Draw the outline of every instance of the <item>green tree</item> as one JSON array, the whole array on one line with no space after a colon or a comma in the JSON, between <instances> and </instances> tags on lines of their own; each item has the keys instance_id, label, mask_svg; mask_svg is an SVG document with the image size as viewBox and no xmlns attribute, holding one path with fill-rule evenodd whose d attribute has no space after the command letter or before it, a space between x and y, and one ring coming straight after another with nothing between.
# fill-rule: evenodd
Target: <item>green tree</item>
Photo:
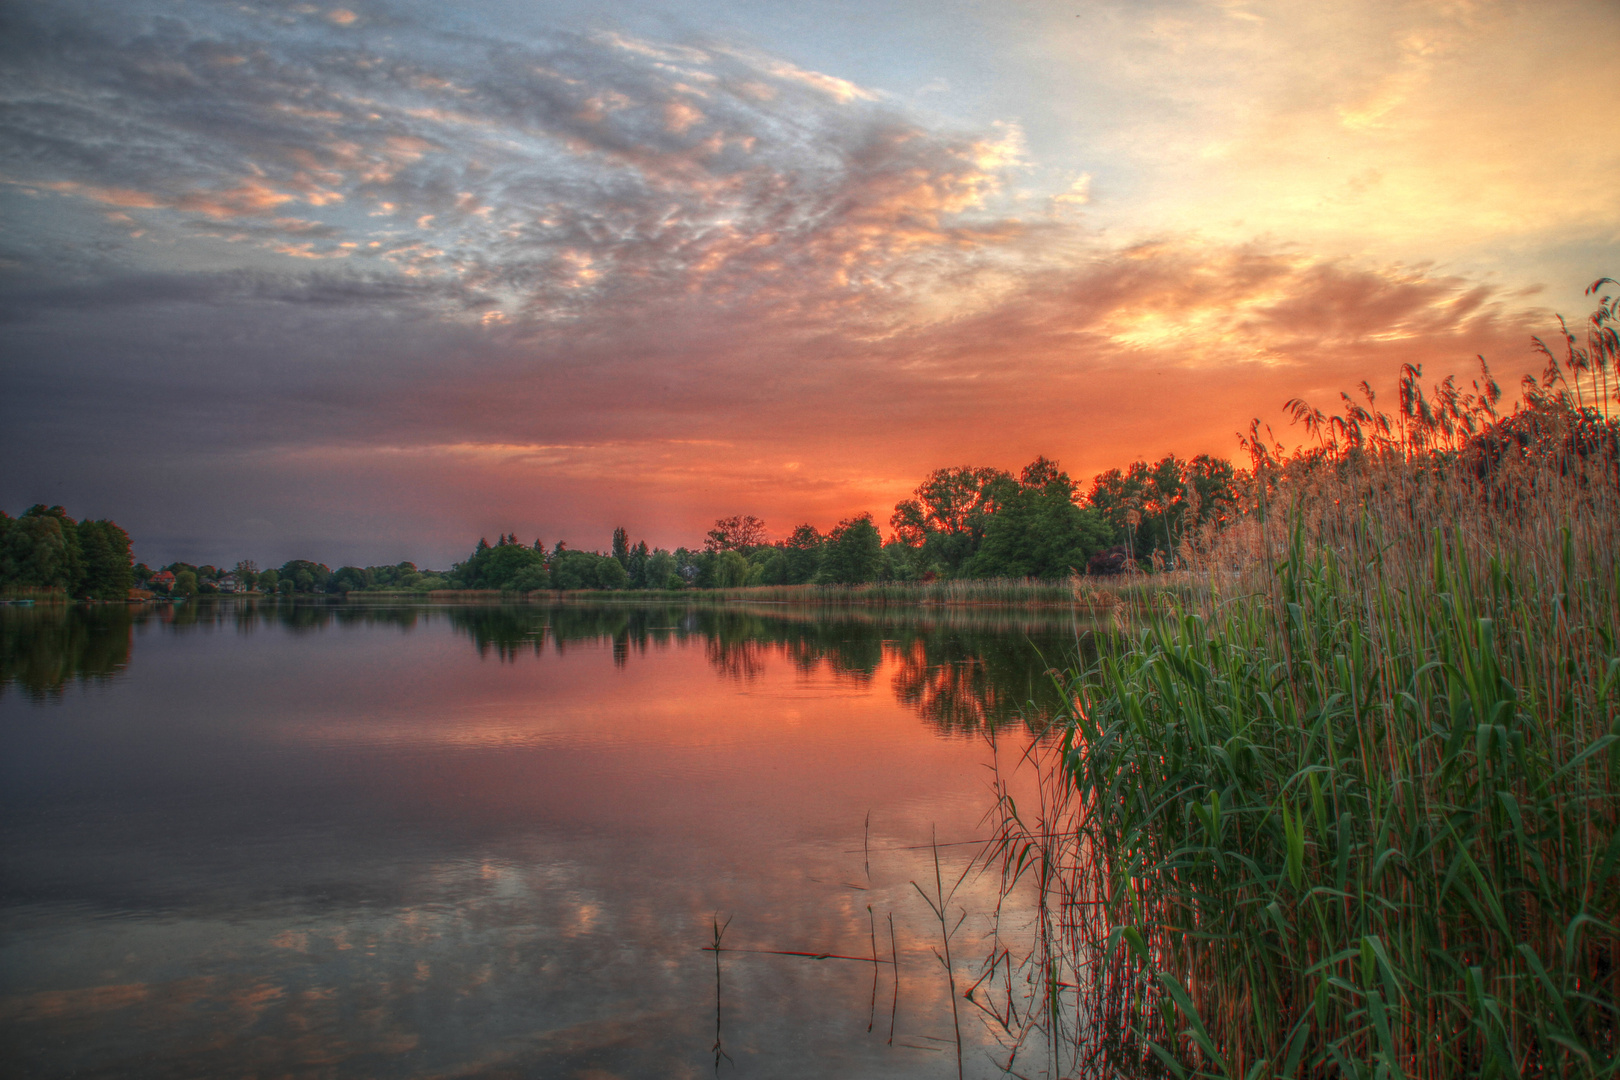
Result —
<instances>
[{"instance_id":1,"label":"green tree","mask_svg":"<svg viewBox=\"0 0 1620 1080\"><path fill-rule=\"evenodd\" d=\"M673 554L664 549L657 549L648 556L643 574L643 587L653 589L684 588L685 582L677 572L677 563ZM672 581L679 583L671 585Z\"/></svg>"},{"instance_id":2,"label":"green tree","mask_svg":"<svg viewBox=\"0 0 1620 1080\"><path fill-rule=\"evenodd\" d=\"M759 583L767 585L779 585L788 584L788 562L786 552L778 547L762 551L762 558L759 564Z\"/></svg>"},{"instance_id":3,"label":"green tree","mask_svg":"<svg viewBox=\"0 0 1620 1080\"><path fill-rule=\"evenodd\" d=\"M355 591L362 591L374 584L374 576L366 569L353 566L344 566L335 571L327 585L329 591L344 593Z\"/></svg>"},{"instance_id":4,"label":"green tree","mask_svg":"<svg viewBox=\"0 0 1620 1080\"><path fill-rule=\"evenodd\" d=\"M492 547L482 539L467 560L452 567L451 576L459 588L511 590L517 588L516 581L523 574L525 582L532 583L545 573L547 566L546 556L538 541L532 546L524 546L515 537L502 533L496 546ZM560 542L557 550L564 550Z\"/></svg>"},{"instance_id":5,"label":"green tree","mask_svg":"<svg viewBox=\"0 0 1620 1080\"><path fill-rule=\"evenodd\" d=\"M710 530L705 541L705 550L712 553L729 550L747 553L765 543L766 530L765 523L760 519L751 515L743 515L717 519L714 528Z\"/></svg>"},{"instance_id":6,"label":"green tree","mask_svg":"<svg viewBox=\"0 0 1620 1080\"><path fill-rule=\"evenodd\" d=\"M172 591L174 595L186 597L196 596L199 592L199 580L196 572L192 570L183 570L176 574L176 580Z\"/></svg>"},{"instance_id":7,"label":"green tree","mask_svg":"<svg viewBox=\"0 0 1620 1080\"><path fill-rule=\"evenodd\" d=\"M650 554L646 541L642 541L630 549L626 562L626 567L629 573L630 588L641 588L658 587L649 584L647 570Z\"/></svg>"},{"instance_id":8,"label":"green tree","mask_svg":"<svg viewBox=\"0 0 1620 1080\"><path fill-rule=\"evenodd\" d=\"M818 581L835 584L857 584L876 580L882 563L882 538L868 513L841 521L829 534L823 556Z\"/></svg>"},{"instance_id":9,"label":"green tree","mask_svg":"<svg viewBox=\"0 0 1620 1080\"><path fill-rule=\"evenodd\" d=\"M606 590L617 590L627 588L629 584L628 572L619 561L610 557L599 557L596 566L597 587Z\"/></svg>"},{"instance_id":10,"label":"green tree","mask_svg":"<svg viewBox=\"0 0 1620 1080\"><path fill-rule=\"evenodd\" d=\"M102 520L80 522L77 531L82 557L83 574L74 594L86 598L107 601L118 601L126 599L133 584L133 561L130 536L114 522Z\"/></svg>"},{"instance_id":11,"label":"green tree","mask_svg":"<svg viewBox=\"0 0 1620 1080\"><path fill-rule=\"evenodd\" d=\"M71 594L80 582L83 572L77 525L60 506L46 507L40 504L32 507L16 520L7 519L0 559L0 585L44 589L60 589Z\"/></svg>"},{"instance_id":12,"label":"green tree","mask_svg":"<svg viewBox=\"0 0 1620 1080\"><path fill-rule=\"evenodd\" d=\"M544 562L528 566L521 570L511 579L509 586L512 590L525 593L538 590L550 589L551 585L551 576Z\"/></svg>"},{"instance_id":13,"label":"green tree","mask_svg":"<svg viewBox=\"0 0 1620 1080\"><path fill-rule=\"evenodd\" d=\"M715 588L735 588L747 585L751 567L748 559L737 550L726 550L719 553L714 560L714 570Z\"/></svg>"},{"instance_id":14,"label":"green tree","mask_svg":"<svg viewBox=\"0 0 1620 1080\"><path fill-rule=\"evenodd\" d=\"M1112 530L1099 511L1075 505L1075 483L1051 461L1041 456L1023 470L1016 489L1009 493L1000 509L990 519L981 548L964 565L963 574L974 577L1008 577L1061 578L1073 570L1083 571L1090 556L1112 543Z\"/></svg>"},{"instance_id":15,"label":"green tree","mask_svg":"<svg viewBox=\"0 0 1620 1080\"><path fill-rule=\"evenodd\" d=\"M616 560L628 571L630 560L630 545L627 531L622 527L618 527L613 530L611 553L612 557Z\"/></svg>"},{"instance_id":16,"label":"green tree","mask_svg":"<svg viewBox=\"0 0 1620 1080\"><path fill-rule=\"evenodd\" d=\"M803 584L812 581L818 573L826 539L814 526L807 523L797 527L783 543L786 566L783 584Z\"/></svg>"},{"instance_id":17,"label":"green tree","mask_svg":"<svg viewBox=\"0 0 1620 1080\"><path fill-rule=\"evenodd\" d=\"M1011 475L1003 470L985 467L959 467L936 470L915 490L913 498L898 503L889 523L901 540L911 546L924 549L926 563L940 565L948 571L955 571L980 548L990 521L1005 499L1017 486Z\"/></svg>"},{"instance_id":18,"label":"green tree","mask_svg":"<svg viewBox=\"0 0 1620 1080\"><path fill-rule=\"evenodd\" d=\"M271 568L260 572L256 584L259 589L268 593L276 593L279 583L279 575L277 570Z\"/></svg>"},{"instance_id":19,"label":"green tree","mask_svg":"<svg viewBox=\"0 0 1620 1080\"><path fill-rule=\"evenodd\" d=\"M553 588L561 590L622 589L628 585L628 573L616 559L591 552L563 550L554 555L551 566L551 583Z\"/></svg>"},{"instance_id":20,"label":"green tree","mask_svg":"<svg viewBox=\"0 0 1620 1080\"><path fill-rule=\"evenodd\" d=\"M919 566L921 549L909 546L897 537L893 537L883 545L883 564L880 569L879 580L890 581L914 581L919 579L924 572Z\"/></svg>"},{"instance_id":21,"label":"green tree","mask_svg":"<svg viewBox=\"0 0 1620 1080\"><path fill-rule=\"evenodd\" d=\"M1175 564L1182 540L1204 525L1226 521L1236 505L1235 470L1229 461L1208 455L1195 456L1189 463L1170 454L1156 463L1134 462L1124 471L1113 469L1096 476L1086 500L1088 504L1102 514L1113 529L1116 543L1130 541L1134 558L1146 562L1157 551L1170 566ZM1133 510L1141 516L1135 528L1128 525L1128 516Z\"/></svg>"},{"instance_id":22,"label":"green tree","mask_svg":"<svg viewBox=\"0 0 1620 1080\"><path fill-rule=\"evenodd\" d=\"M305 560L292 560L282 565L279 571L280 587L283 592L310 593L325 592L332 577L332 571L326 565Z\"/></svg>"}]
</instances>

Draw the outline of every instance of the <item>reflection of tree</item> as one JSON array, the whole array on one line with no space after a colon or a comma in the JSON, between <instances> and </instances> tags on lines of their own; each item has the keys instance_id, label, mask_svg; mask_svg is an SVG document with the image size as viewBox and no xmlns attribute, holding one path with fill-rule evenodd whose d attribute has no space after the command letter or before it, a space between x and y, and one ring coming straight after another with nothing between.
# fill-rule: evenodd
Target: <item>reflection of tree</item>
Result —
<instances>
[{"instance_id":1,"label":"reflection of tree","mask_svg":"<svg viewBox=\"0 0 1620 1080\"><path fill-rule=\"evenodd\" d=\"M772 655L781 656L805 674L821 672L860 684L870 683L887 657L900 665L892 684L898 700L916 710L924 721L944 732L974 732L1018 721L1038 730L1062 703L1045 670L1070 658L1076 643L1072 627L1038 623L1001 626L904 613L851 613L847 609L774 613L752 608L662 605L570 605L513 605L448 609L452 623L471 638L482 654L492 649L503 661L543 653L547 639L559 654L575 643L609 644L617 666L653 646L701 641L708 662L724 677L748 681L764 672Z\"/></svg>"},{"instance_id":2,"label":"reflection of tree","mask_svg":"<svg viewBox=\"0 0 1620 1080\"><path fill-rule=\"evenodd\" d=\"M455 607L448 609L451 624L469 636L481 655L486 657L492 649L502 662L515 662L523 654L540 655L545 644L547 627L544 620L537 620L530 609L504 605L496 607Z\"/></svg>"},{"instance_id":3,"label":"reflection of tree","mask_svg":"<svg viewBox=\"0 0 1620 1080\"><path fill-rule=\"evenodd\" d=\"M758 677L775 655L805 674L819 673L865 686L886 663L896 667L891 684L898 700L942 732L974 732L1018 721L1038 729L1062 702L1044 670L1072 659L1076 644L1073 627L1053 623L996 621L947 613L749 608L675 604L523 604L444 606L220 601L131 609L124 606L0 608L0 685L18 684L34 695L58 694L69 681L109 677L130 662L132 624L157 623L169 631L233 630L241 635L270 624L299 635L332 626L393 626L404 630L445 618L483 654L511 662L580 644L610 647L614 664L623 667L652 648L701 643L709 663L724 677L742 680Z\"/></svg>"},{"instance_id":4,"label":"reflection of tree","mask_svg":"<svg viewBox=\"0 0 1620 1080\"><path fill-rule=\"evenodd\" d=\"M60 696L69 682L98 682L108 679L129 665L133 619L126 605L82 607L53 605L44 607L0 609L0 691L14 682L34 699Z\"/></svg>"},{"instance_id":5,"label":"reflection of tree","mask_svg":"<svg viewBox=\"0 0 1620 1080\"><path fill-rule=\"evenodd\" d=\"M734 680L751 680L765 672L767 653L774 651L771 645L759 640L739 640L729 639L717 635L708 638L705 647L708 660L717 671Z\"/></svg>"},{"instance_id":6,"label":"reflection of tree","mask_svg":"<svg viewBox=\"0 0 1620 1080\"><path fill-rule=\"evenodd\" d=\"M897 700L916 709L922 719L941 730L966 733L997 728L1018 720L1034 731L1043 728L1062 701L1045 672L1048 664L1057 661L1062 653L1040 648L1027 638L986 633L968 634L948 632L919 634L895 652L901 664L892 681ZM1042 652L1051 657L1043 661Z\"/></svg>"},{"instance_id":7,"label":"reflection of tree","mask_svg":"<svg viewBox=\"0 0 1620 1080\"><path fill-rule=\"evenodd\" d=\"M345 605L340 601L316 600L247 600L227 597L194 599L182 604L141 609L134 617L139 624L153 620L173 632L184 632L198 628L215 629L233 628L240 633L251 633L261 626L274 625L296 634L313 632L332 626L393 626L408 630L418 624L431 609L401 606L396 607Z\"/></svg>"}]
</instances>

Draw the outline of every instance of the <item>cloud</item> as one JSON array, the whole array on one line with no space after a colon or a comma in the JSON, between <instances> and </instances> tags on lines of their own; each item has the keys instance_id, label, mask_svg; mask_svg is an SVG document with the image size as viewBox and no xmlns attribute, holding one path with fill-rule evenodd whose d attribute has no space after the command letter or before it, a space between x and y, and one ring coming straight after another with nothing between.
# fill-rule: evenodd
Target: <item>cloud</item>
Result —
<instances>
[{"instance_id":1,"label":"cloud","mask_svg":"<svg viewBox=\"0 0 1620 1080\"><path fill-rule=\"evenodd\" d=\"M883 282L921 273L929 250L974 248L1017 227L982 216L1022 151L1015 126L990 137L931 129L890 110L854 83L759 55L644 42L621 35L553 35L531 46L477 39L379 50L368 36L318 41L270 35L252 18L220 7L196 24L140 12L118 29L68 8L55 23L17 26L36 91L0 136L12 183L118 207L155 243L185 246L206 235L253 245L265 256L341 258L372 249L406 274L498 290L507 318L550 320L577 315L582 304L621 305L672 291L705 293L722 302L773 295L790 310L863 305ZM399 219L433 231L431 247L401 233ZM129 258L168 259L157 249L124 247ZM831 293L806 300L805 280L821 282ZM52 258L42 238L27 255Z\"/></svg>"},{"instance_id":2,"label":"cloud","mask_svg":"<svg viewBox=\"0 0 1620 1080\"><path fill-rule=\"evenodd\" d=\"M1620 105L1620 81L1593 76L1612 67L1613 43L1620 38L1620 12L1611 4L1572 2L1526 5L1492 0L1390 4L1359 0L1323 4L1289 0L1258 0L1241 6L1170 1L1130 19L1106 2L1048 16L1033 39L1031 63L1059 65L1099 84L1120 101L1118 121L1101 144L1114 153L1113 174L1129 174L1133 184L1110 183L1111 206L1093 209L1125 227L1195 231L1230 243L1265 236L1388 260L1457 256L1473 267L1521 273L1527 249L1620 236L1620 211L1607 178L1620 171L1620 147L1603 133ZM1074 106L1072 122L1093 123Z\"/></svg>"},{"instance_id":3,"label":"cloud","mask_svg":"<svg viewBox=\"0 0 1620 1080\"><path fill-rule=\"evenodd\" d=\"M31 447L70 417L83 433L70 450L52 450L53 469L82 454L103 485L140 487L140 460L167 478L208 490L219 518L196 531L229 539L236 518L272 518L296 536L329 535L336 559L369 558L341 534L417 536L421 562L442 561L462 547L469 529L519 529L588 546L624 522L659 543L695 542L720 513L757 512L779 531L806 519L824 527L863 508L880 518L932 467L983 462L1013 469L1044 452L1083 478L1135 456L1234 452L1233 432L1255 414L1277 420L1281 401L1298 393L1326 401L1364 377L1381 386L1407 361L1468 375L1474 353L1486 353L1502 376L1530 366L1528 333L1540 325L1500 291L1410 269L1325 262L1295 253L1167 241L1052 268L977 310L864 338L835 332L836 316L785 323L687 294L645 308L576 316L563 331L526 324L443 321L431 283L355 282L342 275L129 280L124 285L36 292L17 301L46 332L19 356L15 396L2 418L15 443L13 483L45 467ZM178 504L163 500L166 523L121 510L127 528L169 531ZM143 446L140 458L113 464L123 443ZM99 386L101 393L62 394L66 385Z\"/></svg>"},{"instance_id":4,"label":"cloud","mask_svg":"<svg viewBox=\"0 0 1620 1080\"><path fill-rule=\"evenodd\" d=\"M251 10L201 5L185 21L136 3L117 24L72 3L7 14L0 50L13 105L0 131L1 199L28 205L0 242L0 312L9 364L0 418L8 467L0 498L17 507L41 499L114 516L140 536L218 536L217 561L253 542L284 544L274 554L368 561L367 537L420 536L419 561L441 563L474 534L514 528L589 545L619 523L664 544L696 541L716 514L754 511L778 528L888 510L930 469L955 462L1015 467L1044 452L1081 477L1139 455L1233 451L1232 431L1298 393L1322 397L1410 361L1463 368L1481 351L1511 370L1539 315L1507 287L1422 263L1229 230L1174 214L1105 234L1086 224L1117 200L1108 157L1065 168L1026 213L1012 188L1040 171L1022 124L959 126L908 111L854 81L727 45L555 31L516 42L454 33L379 8L338 28L316 8L294 30ZM1355 91L1319 95L1299 114L1355 134L1388 130L1429 83L1427 45L1413 44ZM1158 26L1160 51L1222 43L1228 60L1268 26L1221 13L1219 30L1196 18ZM1241 155L1210 147L1215 189L1247 174ZM1292 121L1261 138L1253 146L1289 152ZM1370 192L1398 178L1376 170L1357 174ZM330 553L286 549L311 538L334 545Z\"/></svg>"},{"instance_id":5,"label":"cloud","mask_svg":"<svg viewBox=\"0 0 1620 1080\"><path fill-rule=\"evenodd\" d=\"M842 105L857 101L874 101L878 99L878 95L845 79L819 72L804 69L783 60L752 56L738 51L730 51L732 55L744 60L763 73L777 79L800 84L826 95Z\"/></svg>"}]
</instances>

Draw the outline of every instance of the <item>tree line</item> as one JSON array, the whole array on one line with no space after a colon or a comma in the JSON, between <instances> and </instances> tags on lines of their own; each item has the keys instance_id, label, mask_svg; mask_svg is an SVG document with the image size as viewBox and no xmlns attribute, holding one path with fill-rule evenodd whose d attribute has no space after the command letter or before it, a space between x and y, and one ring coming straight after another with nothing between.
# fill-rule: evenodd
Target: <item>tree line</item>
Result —
<instances>
[{"instance_id":1,"label":"tree line","mask_svg":"<svg viewBox=\"0 0 1620 1080\"><path fill-rule=\"evenodd\" d=\"M1155 463L1139 462L1098 475L1086 493L1053 461L1039 456L1017 475L985 466L934 470L893 512L887 539L868 513L844 519L825 533L805 522L781 540L768 541L766 523L751 514L717 519L701 548L653 548L617 528L607 552L573 550L560 543L548 550L538 538L528 545L505 533L492 545L482 539L468 557L443 575L452 588L524 592L542 589L661 590L735 588L759 585L841 584L969 578L1061 578L1085 570L1092 555L1111 550L1144 567L1175 568L1187 540L1202 529L1223 523L1236 505L1239 477L1231 462L1203 454L1188 461L1170 455ZM372 572L346 568L354 577Z\"/></svg>"},{"instance_id":2,"label":"tree line","mask_svg":"<svg viewBox=\"0 0 1620 1080\"><path fill-rule=\"evenodd\" d=\"M112 521L74 522L61 507L34 506L15 520L0 512L0 590L43 589L82 599L123 599L132 586L179 597L238 592L288 596L450 590L673 590L975 578L1060 578L1085 569L1092 556L1111 549L1143 566L1174 567L1184 540L1199 529L1223 521L1235 503L1238 475L1229 461L1202 455L1186 461L1174 456L1103 472L1085 492L1053 461L1039 456L1018 474L985 466L935 469L893 510L886 538L869 513L846 518L825 532L806 522L774 542L760 517L739 515L718 519L699 548L655 548L618 527L606 551L578 550L502 533L493 544L482 538L466 558L445 570L422 569L413 563L337 567L299 558L265 570L249 559L229 567L176 561L157 568L132 562L128 535Z\"/></svg>"},{"instance_id":3,"label":"tree line","mask_svg":"<svg viewBox=\"0 0 1620 1080\"><path fill-rule=\"evenodd\" d=\"M74 521L62 507L36 504L15 519L0 510L0 595L29 596L37 593L56 594L87 600L125 600L133 582L130 536L114 522L105 520Z\"/></svg>"}]
</instances>

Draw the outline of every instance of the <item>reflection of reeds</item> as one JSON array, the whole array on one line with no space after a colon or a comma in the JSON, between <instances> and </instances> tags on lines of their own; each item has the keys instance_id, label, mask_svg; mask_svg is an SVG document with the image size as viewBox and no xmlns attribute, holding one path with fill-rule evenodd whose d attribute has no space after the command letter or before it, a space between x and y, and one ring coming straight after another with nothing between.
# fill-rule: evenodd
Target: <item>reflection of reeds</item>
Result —
<instances>
[{"instance_id":1,"label":"reflection of reeds","mask_svg":"<svg viewBox=\"0 0 1620 1080\"><path fill-rule=\"evenodd\" d=\"M1207 600L1153 613L1086 673L1067 676L1067 728L1046 766L1052 802L1030 817L1004 800L1001 850L1010 887L1035 889L1053 915L1024 961L1052 987L1027 1025L1063 1036L1077 1072L1129 1069L1153 1060L1176 1076L1613 1076L1620 1060L1620 478L1614 426L1595 414L1554 407L1429 453L1406 437L1386 453L1344 448L1309 461L1262 464L1260 495L1217 553L1244 574L1218 583Z\"/></svg>"},{"instance_id":2,"label":"reflection of reeds","mask_svg":"<svg viewBox=\"0 0 1620 1080\"><path fill-rule=\"evenodd\" d=\"M911 884L927 905L939 924L942 951L934 951L945 972L949 990L959 1080L963 1074L963 1049L955 969L952 957L951 942L966 917L965 910L955 925L949 925L948 908L963 880L972 867L972 863L967 864L949 891L943 889L937 837L931 845L935 875L935 893L931 896L913 880Z\"/></svg>"}]
</instances>

